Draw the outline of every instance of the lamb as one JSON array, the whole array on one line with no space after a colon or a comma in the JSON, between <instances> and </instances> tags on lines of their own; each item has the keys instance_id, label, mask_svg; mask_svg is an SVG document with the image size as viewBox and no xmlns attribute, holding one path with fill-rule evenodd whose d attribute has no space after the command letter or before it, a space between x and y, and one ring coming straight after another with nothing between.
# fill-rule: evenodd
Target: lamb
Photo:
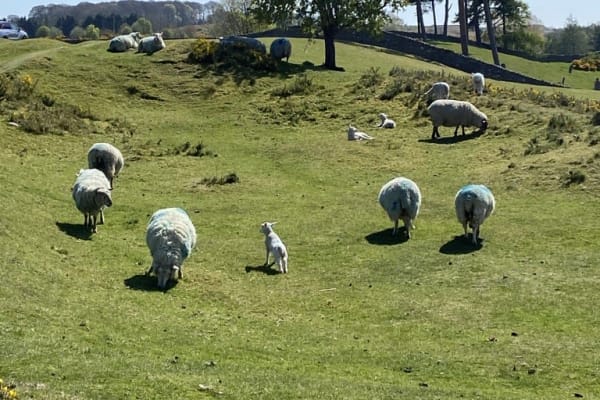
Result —
<instances>
[{"instance_id":1,"label":"lamb","mask_svg":"<svg viewBox=\"0 0 600 400\"><path fill-rule=\"evenodd\" d=\"M151 217L146 230L146 242L152 257L152 264L145 274L148 275L153 272L157 276L158 286L159 289L165 289L169 280L174 278L177 272L177 279L183 278L183 262L189 257L196 245L197 236L195 228L186 211L180 208L164 208L156 211Z\"/></svg>"},{"instance_id":2,"label":"lamb","mask_svg":"<svg viewBox=\"0 0 600 400\"><path fill-rule=\"evenodd\" d=\"M146 37L141 40L138 47L137 53L145 53L150 55L165 48L166 46L164 41L162 37L162 32L160 33L155 33L151 36Z\"/></svg>"},{"instance_id":3,"label":"lamb","mask_svg":"<svg viewBox=\"0 0 600 400\"><path fill-rule=\"evenodd\" d=\"M450 88L449 84L445 82L435 82L432 86L424 95L428 100L430 102L441 99L449 99Z\"/></svg>"},{"instance_id":4,"label":"lamb","mask_svg":"<svg viewBox=\"0 0 600 400\"><path fill-rule=\"evenodd\" d=\"M270 53L271 57L277 60L282 60L284 57L286 60L286 62L289 62L289 58L291 55L291 49L292 51L291 43L288 39L284 38L277 38L271 43L270 48Z\"/></svg>"},{"instance_id":5,"label":"lamb","mask_svg":"<svg viewBox=\"0 0 600 400\"><path fill-rule=\"evenodd\" d=\"M472 76L472 81L474 90L477 95L482 95L485 87L485 79L483 74L481 73L473 73Z\"/></svg>"},{"instance_id":6,"label":"lamb","mask_svg":"<svg viewBox=\"0 0 600 400\"><path fill-rule=\"evenodd\" d=\"M104 224L103 208L112 206L112 198L110 188L110 184L103 172L97 169L81 169L78 174L74 185L72 189L72 196L75 202L77 208L84 216L84 226L91 229L93 233L97 233L97 222L98 214L100 214L100 224Z\"/></svg>"},{"instance_id":7,"label":"lamb","mask_svg":"<svg viewBox=\"0 0 600 400\"><path fill-rule=\"evenodd\" d=\"M101 170L106 176L109 181L111 191L113 187L113 179L117 176L124 166L124 160L120 151L114 146L108 143L94 143L88 151L88 168L95 168Z\"/></svg>"},{"instance_id":8,"label":"lamb","mask_svg":"<svg viewBox=\"0 0 600 400\"><path fill-rule=\"evenodd\" d=\"M404 177L397 177L386 183L381 189L378 196L378 200L380 204L387 213L389 217L395 224L391 235L395 235L398 231L398 220L402 218L404 225L407 238L411 238L410 229L415 229L413 223L419 212L421 201L421 193L416 183L409 179Z\"/></svg>"},{"instance_id":9,"label":"lamb","mask_svg":"<svg viewBox=\"0 0 600 400\"><path fill-rule=\"evenodd\" d=\"M455 208L457 217L463 226L465 238L468 238L467 225L472 228L472 243L477 245L480 232L480 227L486 219L491 215L495 208L495 199L490 189L483 185L479 184L470 184L461 188L457 193L455 199Z\"/></svg>"},{"instance_id":10,"label":"lamb","mask_svg":"<svg viewBox=\"0 0 600 400\"><path fill-rule=\"evenodd\" d=\"M393 120L388 118L388 116L384 113L380 113L379 116L380 120L381 118L381 122L378 126L378 127L383 128L395 128L396 126L396 122Z\"/></svg>"},{"instance_id":11,"label":"lamb","mask_svg":"<svg viewBox=\"0 0 600 400\"><path fill-rule=\"evenodd\" d=\"M358 141L365 140L370 140L374 139L373 137L364 132L360 131L355 127L351 125L349 125L347 134L348 138L348 140L352 141L354 140Z\"/></svg>"},{"instance_id":12,"label":"lamb","mask_svg":"<svg viewBox=\"0 0 600 400\"><path fill-rule=\"evenodd\" d=\"M463 101L445 99L443 100L437 100L430 104L428 109L433 125L433 130L431 138L435 139L440 136L438 127L443 126L449 127L456 126L454 136L456 136L458 131L459 125L462 129L462 134L465 135L464 126L474 126L480 128L482 134L487 128L488 124L488 120L486 115L469 102Z\"/></svg>"},{"instance_id":13,"label":"lamb","mask_svg":"<svg viewBox=\"0 0 600 400\"><path fill-rule=\"evenodd\" d=\"M117 36L110 40L109 45L107 51L114 52L124 52L130 49L137 49L141 38L140 32L131 32L130 34L122 35Z\"/></svg>"},{"instance_id":14,"label":"lamb","mask_svg":"<svg viewBox=\"0 0 600 400\"><path fill-rule=\"evenodd\" d=\"M260 230L265 236L266 258L264 266L269 266L269 253L273 254L275 260L274 262L278 264L280 273L288 273L288 253L286 247L279 236L273 231L272 227L277 222L265 222L261 224Z\"/></svg>"}]
</instances>

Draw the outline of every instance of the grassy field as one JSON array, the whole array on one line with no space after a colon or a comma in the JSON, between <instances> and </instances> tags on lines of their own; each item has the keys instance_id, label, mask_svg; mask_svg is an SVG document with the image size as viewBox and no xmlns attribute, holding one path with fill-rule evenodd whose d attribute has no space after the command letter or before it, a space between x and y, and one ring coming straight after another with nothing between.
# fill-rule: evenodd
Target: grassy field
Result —
<instances>
[{"instance_id":1,"label":"grassy field","mask_svg":"<svg viewBox=\"0 0 600 400\"><path fill-rule=\"evenodd\" d=\"M322 71L323 43L293 40L293 56L277 73L254 73L245 69L223 70L186 63L191 41L168 41L166 49L152 56L108 53L106 41L67 45L47 40L0 41L2 84L5 99L0 102L0 240L2 282L0 286L0 378L12 385L22 399L474 399L600 399L600 373L596 345L600 339L598 248L600 233L598 96L592 91L534 87L490 81L487 94L478 98L469 92L469 74L367 47L338 44L337 60L346 72ZM189 212L198 232L198 246L184 265L184 278L166 292L155 290L156 279L143 275L151 261L145 242L146 223L155 209L179 205ZM113 206L105 211L106 221L93 236L84 230L70 193L77 171L86 166L86 152L94 142L111 142L122 150L127 164L114 184ZM452 83L451 97L470 100L489 116L490 126L485 135L452 138L452 128L440 128L442 139L430 142L431 124L417 95L440 78ZM395 176L406 176L418 183L424 198L412 240L390 237L392 224L376 201L380 187ZM485 183L494 191L498 208L482 227L483 245L475 247L465 240L452 208L455 192L468 182ZM264 246L259 224L271 219L290 252L289 275L264 268ZM347 142L345 129L351 123L376 137L371 143ZM400 125L394 130L377 130L378 112L385 112ZM562 67L551 65L539 77L554 81ZM240 177L236 184L206 184L230 174Z\"/></svg>"}]
</instances>

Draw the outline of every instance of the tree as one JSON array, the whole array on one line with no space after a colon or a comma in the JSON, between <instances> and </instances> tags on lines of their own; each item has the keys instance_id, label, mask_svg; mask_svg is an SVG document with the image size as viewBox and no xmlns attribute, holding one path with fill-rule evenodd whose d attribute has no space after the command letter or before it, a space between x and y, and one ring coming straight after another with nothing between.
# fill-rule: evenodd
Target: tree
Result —
<instances>
[{"instance_id":1,"label":"tree","mask_svg":"<svg viewBox=\"0 0 600 400\"><path fill-rule=\"evenodd\" d=\"M152 24L148 19L141 17L143 18L140 18L132 24L132 28L134 32L139 32L143 34L148 34L152 33Z\"/></svg>"},{"instance_id":2,"label":"tree","mask_svg":"<svg viewBox=\"0 0 600 400\"><path fill-rule=\"evenodd\" d=\"M493 23L490 7L490 0L483 0L483 4L484 8L485 18L487 26L489 40L495 66L500 64L498 53L495 36L495 29Z\"/></svg>"},{"instance_id":3,"label":"tree","mask_svg":"<svg viewBox=\"0 0 600 400\"><path fill-rule=\"evenodd\" d=\"M461 50L461 54L465 56L469 56L468 45L468 34L466 14L466 6L464 0L458 0L459 8L459 15L458 15L460 31Z\"/></svg>"},{"instance_id":4,"label":"tree","mask_svg":"<svg viewBox=\"0 0 600 400\"><path fill-rule=\"evenodd\" d=\"M304 31L312 35L319 33L323 35L325 46L325 58L324 67L334 70L340 70L336 65L335 40L338 33L345 28L355 29L373 33L380 31L383 25L389 20L386 11L394 11L405 5L406 0L348 0L344 1L334 0L253 0L251 10L259 20L276 23L280 26L284 26L290 23L293 19L297 20Z\"/></svg>"}]
</instances>

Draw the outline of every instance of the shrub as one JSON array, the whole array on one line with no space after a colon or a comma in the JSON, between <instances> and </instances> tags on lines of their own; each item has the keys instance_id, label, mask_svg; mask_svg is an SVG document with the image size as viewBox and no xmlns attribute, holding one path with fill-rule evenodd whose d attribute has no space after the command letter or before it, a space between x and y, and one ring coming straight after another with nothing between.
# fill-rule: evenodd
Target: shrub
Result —
<instances>
[{"instance_id":1,"label":"shrub","mask_svg":"<svg viewBox=\"0 0 600 400\"><path fill-rule=\"evenodd\" d=\"M580 184L584 182L586 178L584 173L578 170L570 170L563 178L563 185L564 187L568 187L573 184Z\"/></svg>"},{"instance_id":2,"label":"shrub","mask_svg":"<svg viewBox=\"0 0 600 400\"><path fill-rule=\"evenodd\" d=\"M278 97L285 98L295 94L305 94L310 92L313 87L313 83L312 79L305 74L299 74L296 78L290 85L284 85L283 87L274 89L272 92L273 95Z\"/></svg>"},{"instance_id":3,"label":"shrub","mask_svg":"<svg viewBox=\"0 0 600 400\"><path fill-rule=\"evenodd\" d=\"M16 400L18 397L14 385L10 385L4 384L4 383L2 379L0 379L0 400Z\"/></svg>"},{"instance_id":4,"label":"shrub","mask_svg":"<svg viewBox=\"0 0 600 400\"><path fill-rule=\"evenodd\" d=\"M219 185L232 184L240 182L239 181L239 177L234 173L230 173L230 174L220 177L212 176L214 177L204 178L201 180L201 184L208 185L206 186Z\"/></svg>"},{"instance_id":5,"label":"shrub","mask_svg":"<svg viewBox=\"0 0 600 400\"><path fill-rule=\"evenodd\" d=\"M197 39L191 46L191 50L188 56L188 60L194 63L207 64L216 62L216 52L219 45L217 42L211 40L203 39Z\"/></svg>"}]
</instances>

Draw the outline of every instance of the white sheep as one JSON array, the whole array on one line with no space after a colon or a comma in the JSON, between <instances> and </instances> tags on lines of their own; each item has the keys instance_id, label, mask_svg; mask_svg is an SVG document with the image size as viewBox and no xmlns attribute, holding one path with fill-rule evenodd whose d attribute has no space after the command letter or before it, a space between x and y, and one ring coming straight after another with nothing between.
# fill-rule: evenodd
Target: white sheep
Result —
<instances>
[{"instance_id":1,"label":"white sheep","mask_svg":"<svg viewBox=\"0 0 600 400\"><path fill-rule=\"evenodd\" d=\"M130 32L132 33L117 36L111 39L107 51L114 52L124 52L130 49L136 49L141 39L141 36L139 32Z\"/></svg>"},{"instance_id":2,"label":"white sheep","mask_svg":"<svg viewBox=\"0 0 600 400\"><path fill-rule=\"evenodd\" d=\"M487 128L488 124L488 120L486 115L469 102L463 101L445 99L432 102L428 108L429 114L433 125L432 140L440 136L438 129L440 126L455 127L454 136L456 136L458 131L459 125L462 129L462 134L465 135L464 126L471 126L478 127L483 134Z\"/></svg>"},{"instance_id":3,"label":"white sheep","mask_svg":"<svg viewBox=\"0 0 600 400\"><path fill-rule=\"evenodd\" d=\"M155 33L151 36L145 37L139 42L137 53L145 53L150 55L165 48L166 46L164 41L162 37L162 32L160 33Z\"/></svg>"},{"instance_id":4,"label":"white sheep","mask_svg":"<svg viewBox=\"0 0 600 400\"><path fill-rule=\"evenodd\" d=\"M77 208L84 216L84 226L90 228L93 233L97 233L97 222L98 214L100 214L100 224L104 223L103 208L112 206L112 200L110 188L110 184L104 173L97 169L81 169L78 174L74 185L72 189L72 196L75 202Z\"/></svg>"},{"instance_id":5,"label":"white sheep","mask_svg":"<svg viewBox=\"0 0 600 400\"><path fill-rule=\"evenodd\" d=\"M265 222L261 224L260 230L265 236L266 257L265 266L269 266L269 254L273 254L275 260L274 262L278 264L280 273L288 273L288 253L286 247L280 237L274 232L272 228L275 223Z\"/></svg>"},{"instance_id":6,"label":"white sheep","mask_svg":"<svg viewBox=\"0 0 600 400\"><path fill-rule=\"evenodd\" d=\"M413 224L419 212L421 201L421 193L416 183L409 179L404 177L397 177L385 184L381 189L378 196L378 200L380 204L387 213L390 219L394 222L394 226L392 234L395 235L398 231L398 222L401 217L403 221L407 237L411 238L410 230L415 228Z\"/></svg>"},{"instance_id":7,"label":"white sheep","mask_svg":"<svg viewBox=\"0 0 600 400\"><path fill-rule=\"evenodd\" d=\"M197 236L195 228L188 214L182 208L164 208L156 211L151 217L146 230L146 242L152 257L152 264L145 274L149 275L153 272L157 276L158 286L161 289L165 289L170 278L174 280L177 273L177 279L183 278L183 262L189 257L196 245Z\"/></svg>"},{"instance_id":8,"label":"white sheep","mask_svg":"<svg viewBox=\"0 0 600 400\"><path fill-rule=\"evenodd\" d=\"M477 245L481 226L487 217L491 215L495 208L495 199L491 191L486 186L479 184L471 184L463 187L457 192L455 199L455 208L457 217L463 226L465 238L468 238L467 226L471 227L473 231L472 236L472 243Z\"/></svg>"},{"instance_id":9,"label":"white sheep","mask_svg":"<svg viewBox=\"0 0 600 400\"><path fill-rule=\"evenodd\" d=\"M485 79L483 74L481 73L473 73L472 76L472 81L474 90L477 95L482 95L485 87Z\"/></svg>"},{"instance_id":10,"label":"white sheep","mask_svg":"<svg viewBox=\"0 0 600 400\"><path fill-rule=\"evenodd\" d=\"M441 99L448 99L450 92L450 87L448 83L444 82L435 82L432 86L424 95L430 102Z\"/></svg>"},{"instance_id":11,"label":"white sheep","mask_svg":"<svg viewBox=\"0 0 600 400\"><path fill-rule=\"evenodd\" d=\"M271 43L270 48L270 53L271 57L277 60L282 60L284 57L286 60L286 62L289 62L289 58L291 55L292 48L291 43L288 39L284 38L277 38Z\"/></svg>"},{"instance_id":12,"label":"white sheep","mask_svg":"<svg viewBox=\"0 0 600 400\"><path fill-rule=\"evenodd\" d=\"M395 128L396 126L396 122L388 117L385 113L381 113L380 112L379 117L381 120L380 125L379 123L378 127L383 128Z\"/></svg>"},{"instance_id":13,"label":"white sheep","mask_svg":"<svg viewBox=\"0 0 600 400\"><path fill-rule=\"evenodd\" d=\"M355 127L351 125L349 125L347 133L348 140L353 141L369 140L374 139L373 137L364 132L360 131Z\"/></svg>"},{"instance_id":14,"label":"white sheep","mask_svg":"<svg viewBox=\"0 0 600 400\"><path fill-rule=\"evenodd\" d=\"M111 190L113 187L113 179L117 176L124 166L124 159L119 149L108 143L94 143L88 151L88 168L95 168L101 170L106 176L109 181Z\"/></svg>"}]
</instances>

